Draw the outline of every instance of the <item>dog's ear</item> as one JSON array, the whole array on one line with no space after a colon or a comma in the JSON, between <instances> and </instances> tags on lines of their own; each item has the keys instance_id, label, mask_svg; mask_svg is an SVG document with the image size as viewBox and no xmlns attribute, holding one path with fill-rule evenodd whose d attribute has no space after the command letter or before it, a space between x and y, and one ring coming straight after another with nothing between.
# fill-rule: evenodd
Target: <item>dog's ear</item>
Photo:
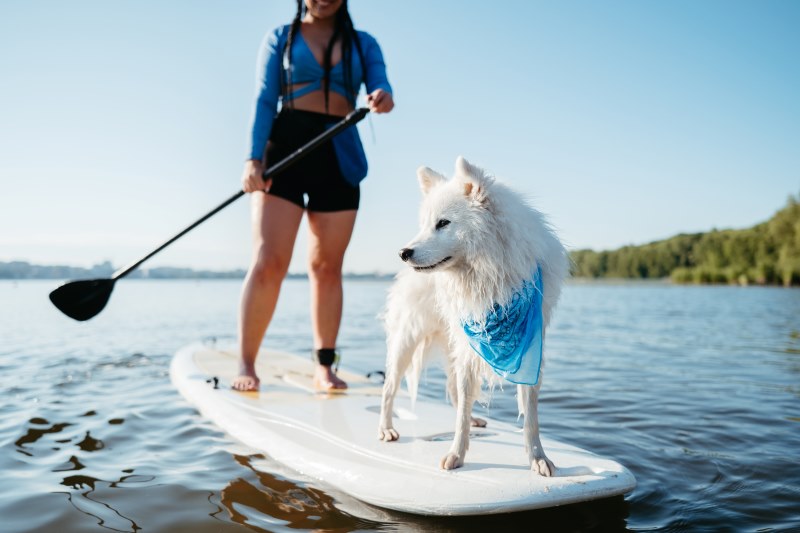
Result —
<instances>
[{"instance_id":1,"label":"dog's ear","mask_svg":"<svg viewBox=\"0 0 800 533\"><path fill-rule=\"evenodd\" d=\"M426 194L437 184L446 180L444 176L427 167L422 166L417 169L417 174L421 189L424 194Z\"/></svg>"},{"instance_id":2,"label":"dog's ear","mask_svg":"<svg viewBox=\"0 0 800 533\"><path fill-rule=\"evenodd\" d=\"M463 185L464 194L476 202L481 203L486 199L487 186L490 184L491 180L482 169L471 164L462 156L458 156L455 166L455 176Z\"/></svg>"}]
</instances>

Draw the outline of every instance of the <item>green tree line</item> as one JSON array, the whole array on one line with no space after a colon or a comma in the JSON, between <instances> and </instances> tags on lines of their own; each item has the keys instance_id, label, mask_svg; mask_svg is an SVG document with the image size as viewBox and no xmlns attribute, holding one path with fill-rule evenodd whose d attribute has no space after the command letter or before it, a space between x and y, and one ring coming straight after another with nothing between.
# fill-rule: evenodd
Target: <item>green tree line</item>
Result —
<instances>
[{"instance_id":1,"label":"green tree line","mask_svg":"<svg viewBox=\"0 0 800 533\"><path fill-rule=\"evenodd\" d=\"M578 250L571 253L574 276L594 278L670 278L677 283L705 283L752 284L794 286L800 285L800 197L790 196L785 207L777 212L770 220L747 229L737 230L714 230L704 233L678 235L668 239L639 246L627 246L611 251Z\"/></svg>"}]
</instances>

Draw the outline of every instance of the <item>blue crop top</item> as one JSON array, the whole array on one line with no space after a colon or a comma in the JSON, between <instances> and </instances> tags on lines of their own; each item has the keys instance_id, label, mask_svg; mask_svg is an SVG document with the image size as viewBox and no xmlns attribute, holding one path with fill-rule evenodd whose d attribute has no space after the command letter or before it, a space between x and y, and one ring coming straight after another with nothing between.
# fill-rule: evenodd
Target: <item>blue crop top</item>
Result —
<instances>
[{"instance_id":1,"label":"blue crop top","mask_svg":"<svg viewBox=\"0 0 800 533\"><path fill-rule=\"evenodd\" d=\"M281 67L283 52L288 36L289 24L276 29L265 36L258 55L256 77L256 99L251 122L251 135L248 159L262 159L281 97L281 75L287 83L286 71ZM369 94L377 89L393 92L387 78L382 52L376 40L366 32L357 31L363 55L364 67L354 44L350 71L352 78L351 86L357 93L363 81ZM308 84L291 91L288 96L290 100L321 89L324 71L299 31L293 40L292 59L292 86ZM356 185L367 175L366 157L356 128L351 126L335 137L333 142L342 174L351 184ZM356 95L347 95L342 62L340 60L330 71L330 90L342 95L352 101Z\"/></svg>"}]
</instances>

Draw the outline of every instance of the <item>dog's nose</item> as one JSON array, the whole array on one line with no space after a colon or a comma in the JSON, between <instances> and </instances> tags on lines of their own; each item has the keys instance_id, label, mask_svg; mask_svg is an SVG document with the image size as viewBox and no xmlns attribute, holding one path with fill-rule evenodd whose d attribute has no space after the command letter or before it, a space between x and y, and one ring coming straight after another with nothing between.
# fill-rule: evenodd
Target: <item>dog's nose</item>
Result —
<instances>
[{"instance_id":1,"label":"dog's nose","mask_svg":"<svg viewBox=\"0 0 800 533\"><path fill-rule=\"evenodd\" d=\"M404 262L407 261L413 256L414 250L409 248L402 248L399 253L400 257Z\"/></svg>"}]
</instances>

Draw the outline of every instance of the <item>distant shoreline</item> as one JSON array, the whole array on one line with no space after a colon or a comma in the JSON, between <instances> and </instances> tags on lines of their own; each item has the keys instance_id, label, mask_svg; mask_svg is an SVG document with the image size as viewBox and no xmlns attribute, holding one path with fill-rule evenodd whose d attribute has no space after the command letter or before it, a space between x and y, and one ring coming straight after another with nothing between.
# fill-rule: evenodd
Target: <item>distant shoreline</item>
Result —
<instances>
[{"instance_id":1,"label":"distant shoreline","mask_svg":"<svg viewBox=\"0 0 800 533\"><path fill-rule=\"evenodd\" d=\"M789 196L785 207L779 210L767 221L749 228L734 230L713 230L709 232L676 235L670 238L641 245L630 245L618 249L598 252L590 249L574 250L570 254L573 261L573 275L591 278L657 279L670 278L674 284L762 286L800 286L800 197Z\"/></svg>"},{"instance_id":2,"label":"distant shoreline","mask_svg":"<svg viewBox=\"0 0 800 533\"><path fill-rule=\"evenodd\" d=\"M111 277L116 269L108 261L88 268L60 265L38 265L23 261L0 262L0 281L48 280L53 281L72 281L86 279L106 279ZM727 282L689 282L672 277L644 278L573 276L567 279L567 284L580 285L610 286L615 285L668 286L703 286L780 287L782 285L752 283L746 284ZM144 268L132 272L126 279L137 280L243 280L246 274L245 269L225 270L199 270L183 267L155 267L150 269ZM392 281L398 273L375 273L344 273L342 278L348 281ZM308 280L308 273L287 273L286 280Z\"/></svg>"},{"instance_id":3,"label":"distant shoreline","mask_svg":"<svg viewBox=\"0 0 800 533\"><path fill-rule=\"evenodd\" d=\"M62 265L38 265L23 261L12 261L10 262L0 262L0 280L69 280L92 279L106 279L111 277L116 269L109 261L88 268ZM228 279L243 280L246 274L246 270L240 269L223 271L207 270L198 270L182 267L156 267L152 268L142 268L131 273L127 279L172 280L182 279L191 280ZM349 280L392 280L397 273L377 273L344 273L343 278ZM307 273L289 273L286 279L308 279Z\"/></svg>"}]
</instances>

